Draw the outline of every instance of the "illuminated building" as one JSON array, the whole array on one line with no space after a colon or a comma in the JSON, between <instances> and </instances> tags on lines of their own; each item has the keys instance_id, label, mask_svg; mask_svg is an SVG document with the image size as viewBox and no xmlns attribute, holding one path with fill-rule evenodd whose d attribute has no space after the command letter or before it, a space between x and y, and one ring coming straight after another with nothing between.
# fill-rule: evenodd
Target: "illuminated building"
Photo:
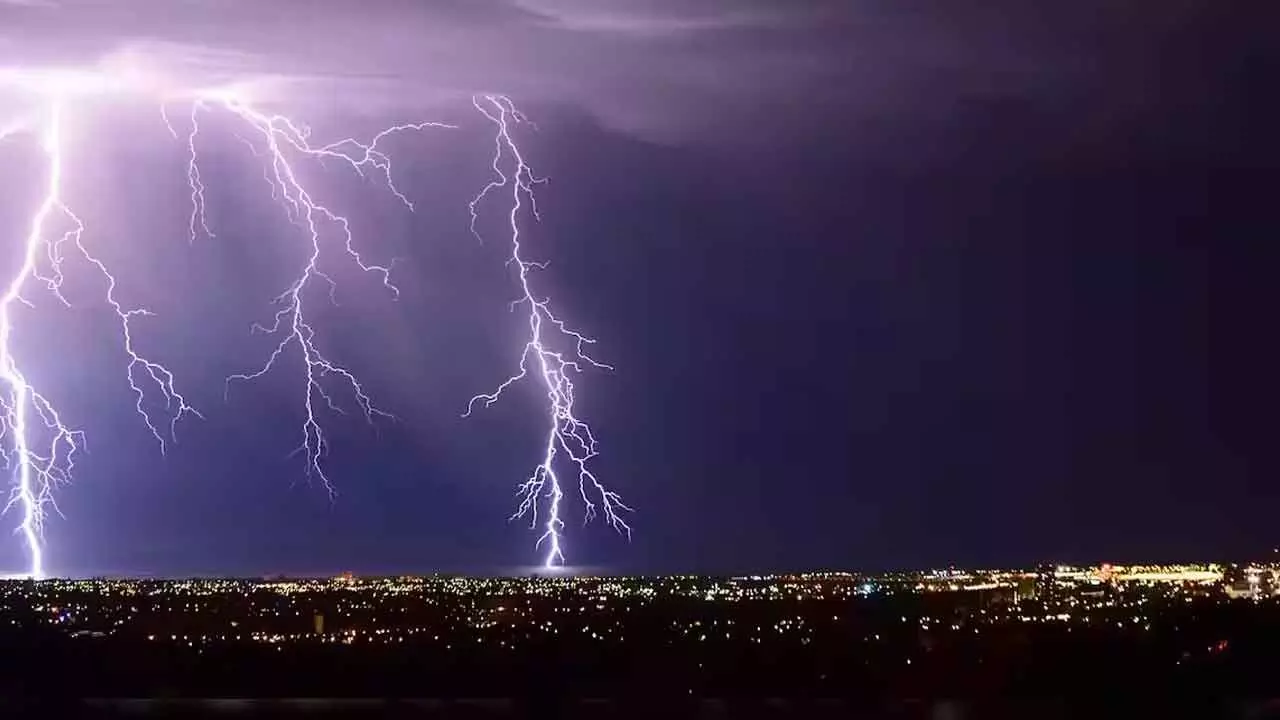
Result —
<instances>
[{"instance_id":1,"label":"illuminated building","mask_svg":"<svg viewBox=\"0 0 1280 720\"><path fill-rule=\"evenodd\" d=\"M1049 602L1059 597L1059 589L1057 583L1057 567L1051 564L1044 564L1037 569L1034 586L1036 598L1043 602Z\"/></svg>"}]
</instances>

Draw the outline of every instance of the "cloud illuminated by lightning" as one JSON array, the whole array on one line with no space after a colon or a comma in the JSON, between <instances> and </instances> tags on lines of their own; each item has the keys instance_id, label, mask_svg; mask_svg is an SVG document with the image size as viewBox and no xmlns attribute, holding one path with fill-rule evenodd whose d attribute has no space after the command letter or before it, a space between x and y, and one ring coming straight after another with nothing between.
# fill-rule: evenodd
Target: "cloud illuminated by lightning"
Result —
<instances>
[{"instance_id":1,"label":"cloud illuminated by lightning","mask_svg":"<svg viewBox=\"0 0 1280 720\"><path fill-rule=\"evenodd\" d=\"M505 189L510 195L509 225L511 253L509 261L517 270L521 296L511 305L528 309L529 332L517 371L490 393L477 395L470 400L464 417L472 412L478 402L488 408L511 386L531 375L545 388L548 403L547 432L541 460L518 490L519 504L511 519L528 516L533 527L539 529L539 503L544 504L538 546L546 545L545 568L564 563L562 504L564 489L556 467L556 458L562 453L576 476L578 491L584 505L584 521L590 521L599 511L611 528L630 537L631 529L621 514L632 511L615 492L603 485L588 465L598 454L597 441L589 425L576 416L573 375L581 372L584 364L603 369L613 368L592 358L584 348L596 341L570 328L551 311L548 298L540 297L533 288L531 274L546 264L527 259L520 232L520 217L527 200L531 213L538 215L532 186L542 182L526 162L512 134L512 126L528 122L506 96L490 95L472 99L475 107L495 126L495 153L491 166L497 178L486 185L471 203L473 233L477 207L490 193ZM503 161L509 157L508 170L503 170Z\"/></svg>"}]
</instances>

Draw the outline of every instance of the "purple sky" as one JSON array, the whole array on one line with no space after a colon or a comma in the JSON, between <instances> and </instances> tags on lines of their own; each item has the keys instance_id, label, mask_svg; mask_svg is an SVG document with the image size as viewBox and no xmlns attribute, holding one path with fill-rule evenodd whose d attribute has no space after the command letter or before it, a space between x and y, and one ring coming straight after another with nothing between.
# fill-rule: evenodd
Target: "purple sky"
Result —
<instances>
[{"instance_id":1,"label":"purple sky","mask_svg":"<svg viewBox=\"0 0 1280 720\"><path fill-rule=\"evenodd\" d=\"M528 242L550 265L539 281L566 319L601 339L597 354L619 370L583 376L580 403L601 434L600 474L638 508L632 544L569 517L569 561L625 570L708 570L1224 555L1267 548L1276 492L1264 417L1276 399L1275 356L1256 337L1267 326L1276 221L1265 187L1277 166L1274 41L1256 24L1212 1L1142 2L827 2L281 0L0 0L0 66L142 66L183 86L251 79L258 101L305 118L322 138L420 118L460 125L395 141L397 181L420 210L410 215L375 184L312 167L316 189L351 213L362 250L396 264L402 299L391 302L373 280L340 270L340 306L323 311L324 341L403 422L372 431L353 418L331 418L336 503L298 481L296 382L288 370L223 399L223 377L258 366L270 344L246 334L295 271L301 247L227 118L210 117L204 155L216 241L186 242L185 154L167 135L152 101L100 101L68 118L69 198L91 229L86 237L120 273L126 300L158 311L138 332L209 418L181 426L179 446L163 459L133 413L114 334L93 285L76 279L72 312L41 305L21 340L35 378L55 391L92 448L49 527L51 566L81 572L262 572L276 570L490 569L536 560L527 528L502 524L537 452L541 400L535 387L464 422L465 401L510 372L522 339L495 206L483 217L484 245L467 234L467 201L486 181L493 136L467 100L475 92L506 92L540 125L523 139L537 167L551 178ZM20 143L3 143L0 231L17 238L36 200L38 157ZM0 547L0 569L19 566L17 542Z\"/></svg>"},{"instance_id":2,"label":"purple sky","mask_svg":"<svg viewBox=\"0 0 1280 720\"><path fill-rule=\"evenodd\" d=\"M292 99L365 108L450 104L477 92L501 92L530 101L568 103L584 108L610 126L656 138L744 139L782 133L805 115L807 124L841 128L872 144L912 114L909 124L937 124L940 92L957 99L978 96L1045 96L1088 82L1104 66L1128 75L1115 98L1096 98L1090 111L1113 114L1138 101L1127 95L1159 70L1152 66L1162 39L1197 22L1198 5L1181 2L1150 11L1103 2L1073 3L1068 9L1004 1L962 11L940 0L909 5L875 0L853 4L821 0L687 3L680 0L633 2L574 0L335 0L319 3L297 0L270 2L190 0L38 0L0 3L0 64L91 64L121 53L142 59L195 85L212 78L272 75L302 84Z\"/></svg>"}]
</instances>

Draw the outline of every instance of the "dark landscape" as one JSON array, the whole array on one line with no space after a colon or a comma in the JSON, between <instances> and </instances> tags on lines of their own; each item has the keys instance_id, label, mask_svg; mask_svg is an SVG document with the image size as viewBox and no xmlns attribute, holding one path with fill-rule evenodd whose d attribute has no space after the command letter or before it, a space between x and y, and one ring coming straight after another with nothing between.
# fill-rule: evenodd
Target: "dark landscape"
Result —
<instances>
[{"instance_id":1,"label":"dark landscape","mask_svg":"<svg viewBox=\"0 0 1280 720\"><path fill-rule=\"evenodd\" d=\"M9 581L3 585L3 669L0 697L8 698L4 714L57 712L91 716L202 716L206 714L477 717L525 715L650 717L656 713L714 717L750 712L810 717L1258 717L1275 691L1275 649L1280 646L1280 600L1275 598L1270 567L1206 566L1047 568L1017 571L895 573L872 576L832 573L746 578L421 578L140 581Z\"/></svg>"}]
</instances>

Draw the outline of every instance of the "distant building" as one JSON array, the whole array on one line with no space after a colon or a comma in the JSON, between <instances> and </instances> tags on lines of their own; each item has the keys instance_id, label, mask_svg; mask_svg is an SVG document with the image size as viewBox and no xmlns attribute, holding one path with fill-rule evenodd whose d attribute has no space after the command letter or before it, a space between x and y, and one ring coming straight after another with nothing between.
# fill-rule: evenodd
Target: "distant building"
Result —
<instances>
[{"instance_id":1,"label":"distant building","mask_svg":"<svg viewBox=\"0 0 1280 720\"><path fill-rule=\"evenodd\" d=\"M943 614L952 613L963 619L983 610L991 607L1016 603L1018 599L1017 589L1011 585L982 584L931 592L926 595L926 607L932 612Z\"/></svg>"},{"instance_id":2,"label":"distant building","mask_svg":"<svg viewBox=\"0 0 1280 720\"><path fill-rule=\"evenodd\" d=\"M317 635L324 635L324 615L318 612L314 614L313 619L314 633Z\"/></svg>"},{"instance_id":3,"label":"distant building","mask_svg":"<svg viewBox=\"0 0 1280 720\"><path fill-rule=\"evenodd\" d=\"M1034 585L1035 597L1042 602L1048 602L1056 599L1060 596L1057 580L1057 569L1055 565L1047 564L1040 566L1037 570Z\"/></svg>"},{"instance_id":4,"label":"distant building","mask_svg":"<svg viewBox=\"0 0 1280 720\"><path fill-rule=\"evenodd\" d=\"M1224 590L1227 596L1234 599L1246 598L1251 599L1256 599L1260 597L1260 588L1258 582L1251 582L1247 579L1242 579L1234 582L1224 584Z\"/></svg>"},{"instance_id":5,"label":"distant building","mask_svg":"<svg viewBox=\"0 0 1280 720\"><path fill-rule=\"evenodd\" d=\"M1229 598L1242 598L1259 599L1275 594L1274 574L1270 571L1251 567L1229 575L1230 580L1224 583L1224 590Z\"/></svg>"},{"instance_id":6,"label":"distant building","mask_svg":"<svg viewBox=\"0 0 1280 720\"><path fill-rule=\"evenodd\" d=\"M1033 600L1038 597L1037 590L1037 577L1031 576L1025 576L1018 579L1016 587L1017 591L1017 600Z\"/></svg>"},{"instance_id":7,"label":"distant building","mask_svg":"<svg viewBox=\"0 0 1280 720\"><path fill-rule=\"evenodd\" d=\"M1080 586L1075 593L1080 599L1100 600L1111 595L1112 585L1098 583L1095 584Z\"/></svg>"}]
</instances>

